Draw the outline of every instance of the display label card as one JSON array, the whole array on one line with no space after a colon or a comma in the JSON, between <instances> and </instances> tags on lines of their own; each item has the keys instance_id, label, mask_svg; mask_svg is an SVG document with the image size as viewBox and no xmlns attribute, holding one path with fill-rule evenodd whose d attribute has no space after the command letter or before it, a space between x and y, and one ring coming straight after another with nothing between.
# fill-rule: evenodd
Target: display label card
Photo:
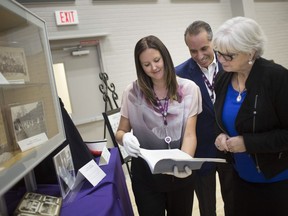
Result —
<instances>
[{"instance_id":1,"label":"display label card","mask_svg":"<svg viewBox=\"0 0 288 216\"><path fill-rule=\"evenodd\" d=\"M93 159L91 161L78 170L78 172L75 183L74 187L75 187L83 180L83 176L95 187L106 175L106 174L96 163Z\"/></svg>"},{"instance_id":2,"label":"display label card","mask_svg":"<svg viewBox=\"0 0 288 216\"><path fill-rule=\"evenodd\" d=\"M101 165L105 165L109 163L110 158L111 154L107 148L105 145L102 150L102 152L99 162L100 167Z\"/></svg>"},{"instance_id":3,"label":"display label card","mask_svg":"<svg viewBox=\"0 0 288 216\"><path fill-rule=\"evenodd\" d=\"M9 83L6 78L5 78L1 72L0 73L0 84L9 84Z\"/></svg>"},{"instance_id":4,"label":"display label card","mask_svg":"<svg viewBox=\"0 0 288 216\"><path fill-rule=\"evenodd\" d=\"M21 150L21 151L25 151L41 144L47 141L48 141L48 137L47 137L46 133L41 133L37 135L36 135L20 141L18 141L18 144Z\"/></svg>"}]
</instances>

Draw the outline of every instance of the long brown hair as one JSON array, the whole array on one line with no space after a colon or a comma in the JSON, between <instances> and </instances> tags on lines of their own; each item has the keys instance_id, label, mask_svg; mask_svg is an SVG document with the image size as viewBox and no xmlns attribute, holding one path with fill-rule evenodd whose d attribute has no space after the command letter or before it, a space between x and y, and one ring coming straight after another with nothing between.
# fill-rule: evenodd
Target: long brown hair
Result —
<instances>
[{"instance_id":1,"label":"long brown hair","mask_svg":"<svg viewBox=\"0 0 288 216\"><path fill-rule=\"evenodd\" d=\"M134 56L137 75L138 80L138 84L146 99L152 104L157 104L156 99L154 94L153 85L152 79L145 73L142 67L139 57L142 52L149 48L151 48L159 51L163 59L164 65L166 85L168 90L168 97L174 100L178 100L177 88L178 88L174 66L171 56L168 50L161 40L155 36L151 35L143 38L138 41L135 46L134 52Z\"/></svg>"}]
</instances>

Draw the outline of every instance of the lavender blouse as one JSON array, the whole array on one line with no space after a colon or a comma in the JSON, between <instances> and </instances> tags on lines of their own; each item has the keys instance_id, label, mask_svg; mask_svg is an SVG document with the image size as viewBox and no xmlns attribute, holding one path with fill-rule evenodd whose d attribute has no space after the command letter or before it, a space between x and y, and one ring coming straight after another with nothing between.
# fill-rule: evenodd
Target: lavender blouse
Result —
<instances>
[{"instance_id":1,"label":"lavender blouse","mask_svg":"<svg viewBox=\"0 0 288 216\"><path fill-rule=\"evenodd\" d=\"M167 149L168 146L164 139L168 136L172 139L170 144L171 148L181 148L182 140L186 124L188 118L197 115L202 112L202 101L200 89L193 81L177 77L179 100L169 100L167 113L167 125L164 125L163 116L157 109L147 102L138 85L137 81L135 81L129 85L127 87L123 93L122 98L121 115L129 120L134 134L139 141L141 148L150 149Z\"/></svg>"}]
</instances>

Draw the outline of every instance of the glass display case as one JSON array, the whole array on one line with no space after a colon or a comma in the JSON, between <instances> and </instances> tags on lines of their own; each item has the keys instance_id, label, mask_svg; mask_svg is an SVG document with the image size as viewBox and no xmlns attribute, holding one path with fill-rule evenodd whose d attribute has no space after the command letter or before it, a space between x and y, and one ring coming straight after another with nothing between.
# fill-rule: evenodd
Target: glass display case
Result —
<instances>
[{"instance_id":1,"label":"glass display case","mask_svg":"<svg viewBox=\"0 0 288 216\"><path fill-rule=\"evenodd\" d=\"M33 183L33 177L31 174L34 168L65 140L64 130L59 103L53 76L51 56L46 27L44 21L16 2L9 0L0 0L0 18L1 22L0 27L0 209L0 216L3 209L3 195L20 180L24 177L26 184Z\"/></svg>"}]
</instances>

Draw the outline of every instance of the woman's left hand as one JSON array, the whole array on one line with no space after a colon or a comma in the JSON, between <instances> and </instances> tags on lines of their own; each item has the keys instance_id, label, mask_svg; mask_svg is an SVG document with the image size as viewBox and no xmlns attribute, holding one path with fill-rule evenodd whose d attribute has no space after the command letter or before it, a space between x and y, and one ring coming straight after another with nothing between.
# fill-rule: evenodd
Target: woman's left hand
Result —
<instances>
[{"instance_id":1,"label":"woman's left hand","mask_svg":"<svg viewBox=\"0 0 288 216\"><path fill-rule=\"evenodd\" d=\"M184 167L184 171L181 172L179 171L177 166L174 166L173 171L174 172L167 172L162 174L172 175L178 178L185 178L191 175L192 174L192 170L187 166Z\"/></svg>"},{"instance_id":2,"label":"woman's left hand","mask_svg":"<svg viewBox=\"0 0 288 216\"><path fill-rule=\"evenodd\" d=\"M244 142L243 136L234 136L236 137L231 137L226 140L227 145L228 149L228 151L234 153L238 153L245 152L246 150L246 148Z\"/></svg>"}]
</instances>

